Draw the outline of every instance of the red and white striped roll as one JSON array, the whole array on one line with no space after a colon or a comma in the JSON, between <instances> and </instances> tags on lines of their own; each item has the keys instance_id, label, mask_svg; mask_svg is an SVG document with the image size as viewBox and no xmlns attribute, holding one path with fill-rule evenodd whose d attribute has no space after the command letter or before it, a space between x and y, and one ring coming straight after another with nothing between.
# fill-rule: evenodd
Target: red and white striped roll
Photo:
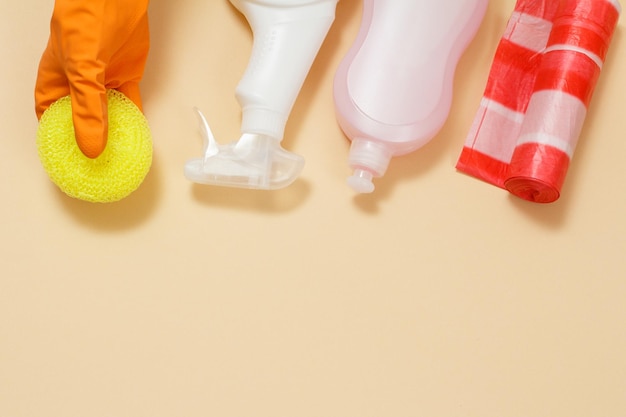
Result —
<instances>
[{"instance_id":1,"label":"red and white striped roll","mask_svg":"<svg viewBox=\"0 0 626 417\"><path fill-rule=\"evenodd\" d=\"M498 46L480 108L469 133L457 165L459 170L500 187L508 189L511 193L530 201L545 203L557 200L579 137L591 98L601 70L620 11L618 0L519 0Z\"/></svg>"}]
</instances>

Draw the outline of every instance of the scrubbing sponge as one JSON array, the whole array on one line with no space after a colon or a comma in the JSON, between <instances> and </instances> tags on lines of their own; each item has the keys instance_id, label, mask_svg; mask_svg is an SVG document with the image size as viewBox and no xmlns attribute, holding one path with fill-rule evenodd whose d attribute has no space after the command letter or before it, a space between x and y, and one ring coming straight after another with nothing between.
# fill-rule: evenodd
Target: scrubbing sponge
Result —
<instances>
[{"instance_id":1,"label":"scrubbing sponge","mask_svg":"<svg viewBox=\"0 0 626 417\"><path fill-rule=\"evenodd\" d=\"M76 144L72 120L71 101L69 96L61 98L50 106L41 117L37 134L37 144L40 161L50 178L63 192L72 197L91 202L113 202L125 198L140 186L148 172L152 162L152 139L148 124L143 114L133 102L117 90L107 90L109 128L107 146L102 154L93 160L83 154Z\"/></svg>"}]
</instances>

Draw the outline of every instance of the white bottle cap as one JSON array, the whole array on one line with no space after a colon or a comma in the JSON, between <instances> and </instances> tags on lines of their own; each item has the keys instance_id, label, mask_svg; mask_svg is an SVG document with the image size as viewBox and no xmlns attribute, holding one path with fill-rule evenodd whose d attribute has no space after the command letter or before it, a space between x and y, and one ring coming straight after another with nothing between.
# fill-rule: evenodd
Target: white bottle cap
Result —
<instances>
[{"instance_id":1,"label":"white bottle cap","mask_svg":"<svg viewBox=\"0 0 626 417\"><path fill-rule=\"evenodd\" d=\"M355 191L359 193L370 193L374 191L375 187L372 182L373 174L367 170L361 169L356 169L353 174L353 175L348 178L347 182L350 187Z\"/></svg>"},{"instance_id":2,"label":"white bottle cap","mask_svg":"<svg viewBox=\"0 0 626 417\"><path fill-rule=\"evenodd\" d=\"M349 155L349 165L354 170L354 174L348 179L348 183L356 192L363 193L370 193L375 189L371 178L383 176L393 155L383 143L368 139L354 139L352 143Z\"/></svg>"}]
</instances>

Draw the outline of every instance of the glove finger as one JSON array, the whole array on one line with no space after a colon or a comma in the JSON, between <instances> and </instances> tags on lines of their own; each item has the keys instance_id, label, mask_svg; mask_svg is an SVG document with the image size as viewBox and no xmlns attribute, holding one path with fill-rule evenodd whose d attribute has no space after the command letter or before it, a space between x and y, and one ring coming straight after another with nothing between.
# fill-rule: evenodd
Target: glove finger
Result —
<instances>
[{"instance_id":1,"label":"glove finger","mask_svg":"<svg viewBox=\"0 0 626 417\"><path fill-rule=\"evenodd\" d=\"M148 19L144 10L144 13L130 32L123 45L112 55L111 60L107 69L107 85L123 93L142 110L142 102L140 93L139 84L143 76L148 54L150 44Z\"/></svg>"},{"instance_id":2,"label":"glove finger","mask_svg":"<svg viewBox=\"0 0 626 417\"><path fill-rule=\"evenodd\" d=\"M108 135L108 114L106 90L102 82L97 80L98 76L93 78L88 75L89 71L81 71L81 77L70 77L70 91L72 106L72 114L77 144L81 151L89 158L97 158L104 150L106 146ZM88 81L95 78L96 81Z\"/></svg>"},{"instance_id":3,"label":"glove finger","mask_svg":"<svg viewBox=\"0 0 626 417\"><path fill-rule=\"evenodd\" d=\"M107 64L107 54L102 49L105 41L103 27L107 1L103 0L94 0L85 2L73 1L55 1L51 29L50 43L67 78L72 107L72 116L77 144L81 151L89 158L95 158L100 155L106 146L108 129L107 102L105 84L105 72Z\"/></svg>"},{"instance_id":4,"label":"glove finger","mask_svg":"<svg viewBox=\"0 0 626 417\"><path fill-rule=\"evenodd\" d=\"M44 52L40 61L35 86L35 109L38 119L40 119L45 110L54 102L63 97L70 95L68 81L63 69L49 47Z\"/></svg>"},{"instance_id":5,"label":"glove finger","mask_svg":"<svg viewBox=\"0 0 626 417\"><path fill-rule=\"evenodd\" d=\"M72 108L72 116L77 144L80 150L88 157L95 158L105 149L108 135L108 124L106 94L106 90L98 78L103 79L103 75L98 75L97 65L89 65L86 61L72 66L74 70L69 72L73 81L72 86L65 73L66 69L61 66L49 47L44 53L40 62L35 89L35 110L39 119L47 108L58 99L71 94ZM75 67L82 67L89 69L82 71L77 71ZM89 73L95 74L89 77Z\"/></svg>"}]
</instances>

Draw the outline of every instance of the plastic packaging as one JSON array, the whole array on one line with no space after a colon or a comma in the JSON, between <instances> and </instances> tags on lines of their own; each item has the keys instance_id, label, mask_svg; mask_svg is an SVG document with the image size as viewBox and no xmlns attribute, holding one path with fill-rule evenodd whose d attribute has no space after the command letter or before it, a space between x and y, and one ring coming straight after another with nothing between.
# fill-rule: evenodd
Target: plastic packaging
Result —
<instances>
[{"instance_id":1,"label":"plastic packaging","mask_svg":"<svg viewBox=\"0 0 626 417\"><path fill-rule=\"evenodd\" d=\"M371 179L384 175L391 158L414 151L430 141L439 131L447 119L451 105L453 76L460 57L476 33L486 10L488 0L419 0L403 1L381 0L365 0L360 30L354 43L340 64L335 77L334 94L338 122L345 134L352 142L348 162L354 173L347 182L356 192L365 193L375 190Z\"/></svg>"},{"instance_id":2,"label":"plastic packaging","mask_svg":"<svg viewBox=\"0 0 626 417\"><path fill-rule=\"evenodd\" d=\"M205 117L199 112L205 144L204 158L190 160L185 167L185 175L192 181L205 184L258 189L274 189L286 187L297 178L304 164L303 158L282 148L280 144L290 112L313 62L334 20L337 0L231 0L232 4L245 16L252 29L254 39L252 51L248 66L235 92L242 109L242 136L236 141L221 146L212 135Z\"/></svg>"},{"instance_id":3,"label":"plastic packaging","mask_svg":"<svg viewBox=\"0 0 626 417\"><path fill-rule=\"evenodd\" d=\"M523 199L539 203L549 203L558 199L587 114L587 110L605 59L621 8L617 0L564 0L560 2L529 0L518 0L496 53L483 99L457 164L459 170L502 188Z\"/></svg>"}]
</instances>

